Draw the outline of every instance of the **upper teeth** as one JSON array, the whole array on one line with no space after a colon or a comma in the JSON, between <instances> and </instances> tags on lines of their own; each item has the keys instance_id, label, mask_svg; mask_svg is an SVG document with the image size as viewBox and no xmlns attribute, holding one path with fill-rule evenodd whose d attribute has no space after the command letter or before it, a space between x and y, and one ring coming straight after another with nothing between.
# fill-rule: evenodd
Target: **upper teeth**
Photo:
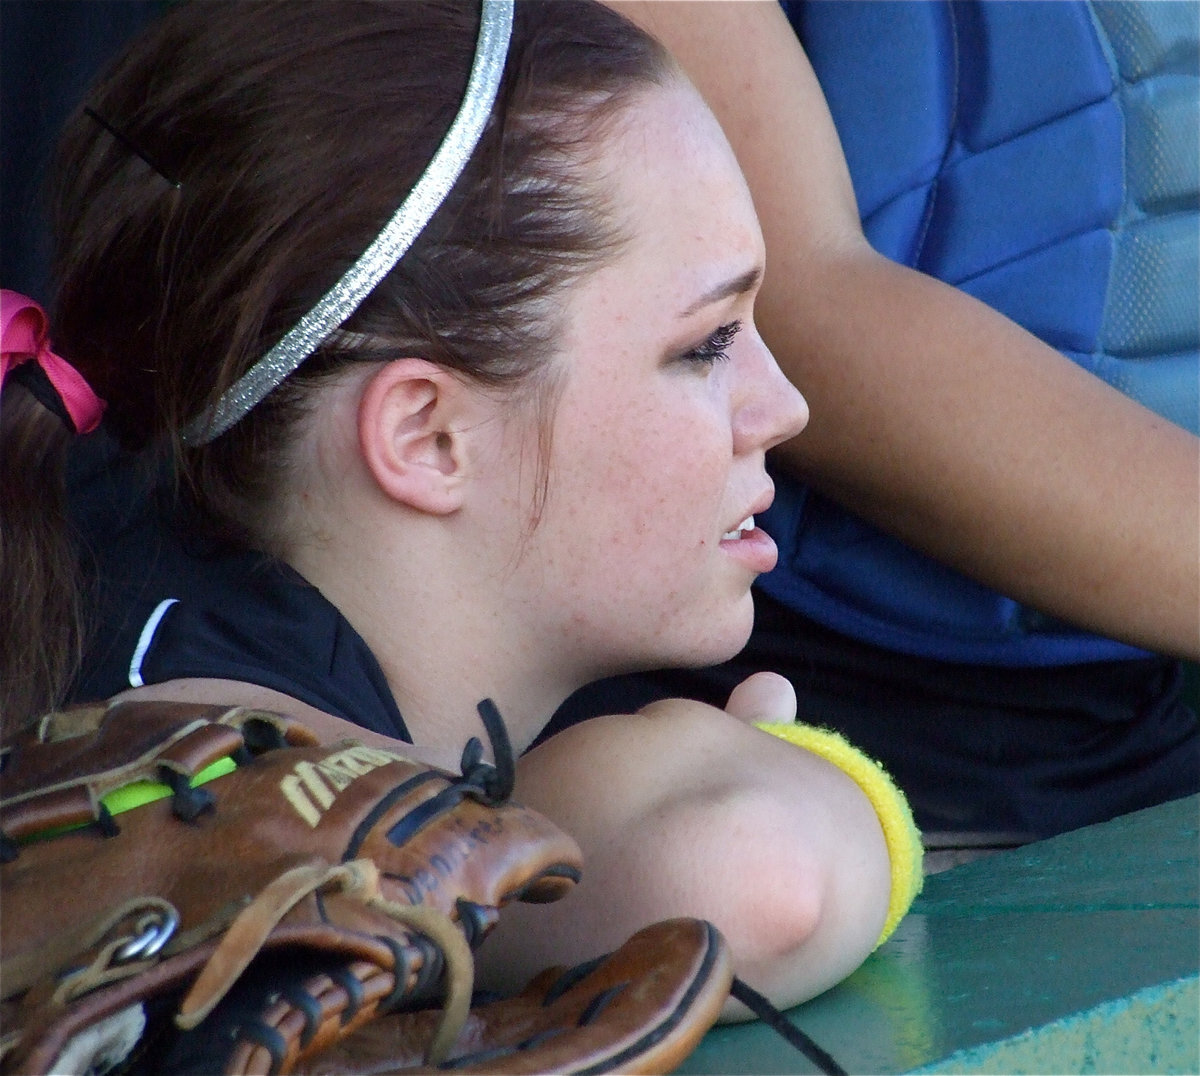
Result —
<instances>
[{"instance_id":1,"label":"upper teeth","mask_svg":"<svg viewBox=\"0 0 1200 1076\"><path fill-rule=\"evenodd\" d=\"M741 534L754 529L755 523L753 516L749 516L740 524L737 529L729 532L723 535L723 540L728 540L740 538Z\"/></svg>"}]
</instances>

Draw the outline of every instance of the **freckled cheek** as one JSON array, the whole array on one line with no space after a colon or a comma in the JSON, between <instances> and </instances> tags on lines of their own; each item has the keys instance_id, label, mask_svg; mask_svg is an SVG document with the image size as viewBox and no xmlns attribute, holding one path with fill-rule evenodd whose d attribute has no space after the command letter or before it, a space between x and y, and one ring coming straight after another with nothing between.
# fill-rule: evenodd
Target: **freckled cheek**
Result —
<instances>
[{"instance_id":1,"label":"freckled cheek","mask_svg":"<svg viewBox=\"0 0 1200 1076\"><path fill-rule=\"evenodd\" d=\"M629 548L638 546L651 557L667 562L688 550L700 550L716 542L714 533L719 524L725 489L724 471L703 458L688 453L677 446L662 446L662 452L642 458L640 469L632 467L623 472L625 487L621 512L623 524L619 531L619 544Z\"/></svg>"},{"instance_id":2,"label":"freckled cheek","mask_svg":"<svg viewBox=\"0 0 1200 1076\"><path fill-rule=\"evenodd\" d=\"M686 549L716 544L715 529L722 526L731 457L729 430L693 407L681 415L677 400L656 406L615 408L603 416L590 415L591 422L561 427L581 431L579 439L556 438L555 451L560 463L560 481L570 486L571 519L612 550L622 553L636 549L666 557Z\"/></svg>"}]
</instances>

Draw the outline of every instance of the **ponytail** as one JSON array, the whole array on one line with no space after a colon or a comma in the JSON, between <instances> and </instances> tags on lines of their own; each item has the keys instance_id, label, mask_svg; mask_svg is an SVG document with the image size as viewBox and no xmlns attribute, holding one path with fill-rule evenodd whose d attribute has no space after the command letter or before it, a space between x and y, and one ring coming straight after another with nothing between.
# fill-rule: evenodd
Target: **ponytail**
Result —
<instances>
[{"instance_id":1,"label":"ponytail","mask_svg":"<svg viewBox=\"0 0 1200 1076\"><path fill-rule=\"evenodd\" d=\"M7 736L61 702L79 663L82 618L76 556L66 517L64 473L67 447L75 434L89 432L97 426L103 406L79 373L49 349L45 315L37 304L15 292L0 292L0 596L5 622L0 630L0 736Z\"/></svg>"}]
</instances>

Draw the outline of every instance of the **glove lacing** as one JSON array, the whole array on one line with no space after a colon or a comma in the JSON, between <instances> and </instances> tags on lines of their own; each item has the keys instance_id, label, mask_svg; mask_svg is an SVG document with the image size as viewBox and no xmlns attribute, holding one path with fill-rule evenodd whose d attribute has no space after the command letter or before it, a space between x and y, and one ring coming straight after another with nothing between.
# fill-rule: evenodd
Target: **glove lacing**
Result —
<instances>
[{"instance_id":1,"label":"glove lacing","mask_svg":"<svg viewBox=\"0 0 1200 1076\"><path fill-rule=\"evenodd\" d=\"M174 1021L183 1030L195 1029L231 989L289 910L311 893L334 887L431 939L440 950L445 963L446 993L441 1019L427 1049L427 1063L436 1064L445 1058L468 1018L475 970L471 950L461 930L445 913L423 905L402 905L388 900L380 894L378 868L369 860L357 860L331 867L324 863L305 864L286 871L265 887L252 902L237 915L184 998Z\"/></svg>"},{"instance_id":2,"label":"glove lacing","mask_svg":"<svg viewBox=\"0 0 1200 1076\"><path fill-rule=\"evenodd\" d=\"M441 951L446 965L446 996L441 1019L427 1050L427 1064L439 1064L450 1051L469 1015L474 976L473 954L462 929L442 912L423 906L402 905L388 900L379 893L377 868L368 860L356 860L333 867L323 864L303 865L286 872L269 884L235 919L182 1002L175 1021L181 1029L194 1028L212 1011L241 975L286 913L308 894L334 885L433 941ZM515 781L515 756L503 719L492 699L482 699L477 708L492 748L494 764L484 762L482 742L473 736L464 747L460 765L462 777L437 797L468 795L489 806L501 805L510 799Z\"/></svg>"},{"instance_id":3,"label":"glove lacing","mask_svg":"<svg viewBox=\"0 0 1200 1076\"><path fill-rule=\"evenodd\" d=\"M473 797L485 805L494 806L507 802L511 796L515 781L515 760L510 738L499 710L489 697L478 702L477 709L489 739L495 761L494 765L482 761L482 742L476 737L470 738L464 748L460 764L462 779L459 785L466 788Z\"/></svg>"}]
</instances>

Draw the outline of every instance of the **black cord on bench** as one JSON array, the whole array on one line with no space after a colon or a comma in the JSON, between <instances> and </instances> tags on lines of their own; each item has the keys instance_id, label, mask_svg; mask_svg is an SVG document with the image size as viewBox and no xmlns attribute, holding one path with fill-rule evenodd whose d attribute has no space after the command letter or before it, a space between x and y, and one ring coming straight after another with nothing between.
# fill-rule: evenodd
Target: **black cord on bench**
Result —
<instances>
[{"instance_id":1,"label":"black cord on bench","mask_svg":"<svg viewBox=\"0 0 1200 1076\"><path fill-rule=\"evenodd\" d=\"M730 990L731 996L749 1008L754 1014L817 1065L825 1076L847 1076L846 1070L842 1068L834 1058L807 1035L793 1024L765 997L735 977Z\"/></svg>"}]
</instances>

